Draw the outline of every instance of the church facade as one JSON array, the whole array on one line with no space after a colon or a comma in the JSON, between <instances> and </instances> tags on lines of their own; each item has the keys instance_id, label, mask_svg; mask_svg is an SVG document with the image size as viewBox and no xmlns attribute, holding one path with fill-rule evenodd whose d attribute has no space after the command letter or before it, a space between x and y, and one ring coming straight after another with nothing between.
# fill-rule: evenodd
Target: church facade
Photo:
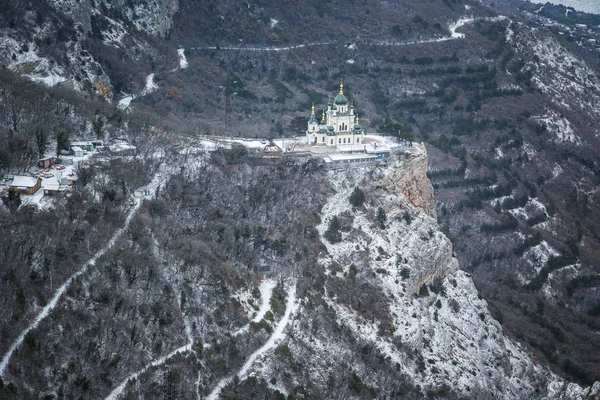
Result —
<instances>
[{"instance_id":1,"label":"church facade","mask_svg":"<svg viewBox=\"0 0 600 400\"><path fill-rule=\"evenodd\" d=\"M308 120L308 127L306 133L306 143L312 145L335 147L341 145L362 144L364 139L364 132L358 121L358 116L354 112L354 107L349 102L343 91L343 84L340 84L340 90L338 95L334 98L333 102L329 101L327 109L323 111L321 121L317 120L313 103L311 115Z\"/></svg>"}]
</instances>

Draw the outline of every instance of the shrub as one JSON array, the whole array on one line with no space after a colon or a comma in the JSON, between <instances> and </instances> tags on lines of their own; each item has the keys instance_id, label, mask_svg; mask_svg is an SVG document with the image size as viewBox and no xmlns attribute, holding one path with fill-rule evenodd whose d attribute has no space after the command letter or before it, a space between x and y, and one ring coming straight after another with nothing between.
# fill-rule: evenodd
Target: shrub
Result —
<instances>
[{"instance_id":1,"label":"shrub","mask_svg":"<svg viewBox=\"0 0 600 400\"><path fill-rule=\"evenodd\" d=\"M407 225L410 225L412 221L412 218L409 212L407 211L405 211L402 216Z\"/></svg>"},{"instance_id":2,"label":"shrub","mask_svg":"<svg viewBox=\"0 0 600 400\"><path fill-rule=\"evenodd\" d=\"M404 281L410 277L410 270L406 267L405 267L401 269L400 274L400 275Z\"/></svg>"},{"instance_id":3,"label":"shrub","mask_svg":"<svg viewBox=\"0 0 600 400\"><path fill-rule=\"evenodd\" d=\"M324 234L324 238L333 244L341 242L342 236L340 230L340 222L337 216L333 216L329 222L328 229Z\"/></svg>"},{"instance_id":4,"label":"shrub","mask_svg":"<svg viewBox=\"0 0 600 400\"><path fill-rule=\"evenodd\" d=\"M290 359L292 358L293 354L290 348L287 344L284 343L277 346L275 350L275 353L282 356L282 357Z\"/></svg>"},{"instance_id":5,"label":"shrub","mask_svg":"<svg viewBox=\"0 0 600 400\"><path fill-rule=\"evenodd\" d=\"M380 229L385 229L385 224L387 217L387 216L384 209L381 207L380 207L377 209L376 220Z\"/></svg>"},{"instance_id":6,"label":"shrub","mask_svg":"<svg viewBox=\"0 0 600 400\"><path fill-rule=\"evenodd\" d=\"M363 192L356 186L353 191L349 198L349 201L353 207L358 207L362 206L365 200L365 197Z\"/></svg>"},{"instance_id":7,"label":"shrub","mask_svg":"<svg viewBox=\"0 0 600 400\"><path fill-rule=\"evenodd\" d=\"M450 307L454 313L458 313L460 310L460 305L456 299L451 299L449 302Z\"/></svg>"}]
</instances>

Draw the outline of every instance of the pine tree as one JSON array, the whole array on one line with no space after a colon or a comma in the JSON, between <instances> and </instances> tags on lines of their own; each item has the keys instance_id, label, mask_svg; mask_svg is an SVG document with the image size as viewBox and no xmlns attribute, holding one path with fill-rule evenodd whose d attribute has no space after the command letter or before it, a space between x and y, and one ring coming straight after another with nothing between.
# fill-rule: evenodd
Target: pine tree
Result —
<instances>
[{"instance_id":1,"label":"pine tree","mask_svg":"<svg viewBox=\"0 0 600 400\"><path fill-rule=\"evenodd\" d=\"M341 242L342 236L340 230L341 225L339 220L337 216L333 216L329 222L328 230L324 234L325 239L326 239L332 244Z\"/></svg>"},{"instance_id":2,"label":"pine tree","mask_svg":"<svg viewBox=\"0 0 600 400\"><path fill-rule=\"evenodd\" d=\"M385 229L385 223L387 219L387 216L385 210L381 207L380 206L377 210L376 218L378 225L380 229Z\"/></svg>"},{"instance_id":3,"label":"pine tree","mask_svg":"<svg viewBox=\"0 0 600 400\"><path fill-rule=\"evenodd\" d=\"M19 207L21 204L20 194L18 192L11 188L6 196L2 198L2 200L4 204L11 212L15 212Z\"/></svg>"},{"instance_id":4,"label":"pine tree","mask_svg":"<svg viewBox=\"0 0 600 400\"><path fill-rule=\"evenodd\" d=\"M363 192L356 186L353 191L349 198L350 202L353 207L358 207L362 206L365 200L365 197Z\"/></svg>"}]
</instances>

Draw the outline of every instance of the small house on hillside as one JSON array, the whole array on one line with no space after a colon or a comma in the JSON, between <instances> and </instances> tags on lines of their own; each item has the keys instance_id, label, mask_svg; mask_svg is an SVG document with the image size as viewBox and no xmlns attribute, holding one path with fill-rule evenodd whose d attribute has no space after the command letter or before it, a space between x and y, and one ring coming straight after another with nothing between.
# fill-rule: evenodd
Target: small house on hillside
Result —
<instances>
[{"instance_id":1,"label":"small house on hillside","mask_svg":"<svg viewBox=\"0 0 600 400\"><path fill-rule=\"evenodd\" d=\"M46 157L38 160L38 166L45 169L49 168L56 163L56 158L54 157Z\"/></svg>"},{"instance_id":2,"label":"small house on hillside","mask_svg":"<svg viewBox=\"0 0 600 400\"><path fill-rule=\"evenodd\" d=\"M69 185L73 185L76 182L77 178L73 176L69 177L62 177L60 180L60 185L65 186Z\"/></svg>"},{"instance_id":3,"label":"small house on hillside","mask_svg":"<svg viewBox=\"0 0 600 400\"><path fill-rule=\"evenodd\" d=\"M57 184L51 184L45 183L44 187L43 188L45 197L46 196L53 196L59 194L60 192L65 190L65 188Z\"/></svg>"},{"instance_id":4,"label":"small house on hillside","mask_svg":"<svg viewBox=\"0 0 600 400\"><path fill-rule=\"evenodd\" d=\"M73 141L70 143L71 147L75 146L79 147L84 151L93 151L94 149L94 145L89 141Z\"/></svg>"},{"instance_id":5,"label":"small house on hillside","mask_svg":"<svg viewBox=\"0 0 600 400\"><path fill-rule=\"evenodd\" d=\"M84 153L82 148L78 146L71 146L70 154L74 156L75 157L83 157Z\"/></svg>"},{"instance_id":6,"label":"small house on hillside","mask_svg":"<svg viewBox=\"0 0 600 400\"><path fill-rule=\"evenodd\" d=\"M283 153L282 149L273 142L271 142L268 144L262 149L263 157L268 158L278 157L282 157Z\"/></svg>"},{"instance_id":7,"label":"small house on hillside","mask_svg":"<svg viewBox=\"0 0 600 400\"><path fill-rule=\"evenodd\" d=\"M10 188L20 193L31 195L37 192L40 188L42 182L40 178L36 178L28 176L15 176L12 183L11 182Z\"/></svg>"},{"instance_id":8,"label":"small house on hillside","mask_svg":"<svg viewBox=\"0 0 600 400\"><path fill-rule=\"evenodd\" d=\"M136 189L134 193L134 196L140 198L150 196L150 190L147 188L138 188L140 189Z\"/></svg>"}]
</instances>

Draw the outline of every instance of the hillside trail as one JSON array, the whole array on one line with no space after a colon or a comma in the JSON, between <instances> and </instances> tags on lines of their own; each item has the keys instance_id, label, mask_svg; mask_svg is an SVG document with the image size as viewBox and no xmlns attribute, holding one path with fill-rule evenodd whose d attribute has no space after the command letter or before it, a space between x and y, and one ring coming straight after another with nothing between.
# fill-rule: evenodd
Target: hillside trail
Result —
<instances>
[{"instance_id":1,"label":"hillside trail","mask_svg":"<svg viewBox=\"0 0 600 400\"><path fill-rule=\"evenodd\" d=\"M205 46L182 48L177 48L178 60L178 66L168 72L172 72L189 68L189 62L185 54L185 50L212 50L235 51L258 52L285 52L304 48L330 45L338 43L334 41L326 41L324 42L316 42L278 47L260 46L245 47L243 46ZM496 17L483 17L477 18L473 17L467 18L462 18L453 23L449 24L448 28L450 32L450 36L418 40L396 41L380 41L358 40L356 42L368 46L409 46L423 44L444 42L452 40L463 39L467 36L463 33L457 32L461 27L479 20L486 21L508 20L507 16L500 16ZM148 76L145 89L138 94L127 95L118 102L118 107L123 110L128 108L131 102L136 99L144 96L154 91L158 88L154 82L154 73ZM354 50L358 49L355 42L347 47ZM354 60L348 60L348 62L354 62Z\"/></svg>"},{"instance_id":2,"label":"hillside trail","mask_svg":"<svg viewBox=\"0 0 600 400\"><path fill-rule=\"evenodd\" d=\"M88 268L94 266L97 260L116 244L117 240L128 228L132 220L142 203L142 199L136 199L134 207L129 212L122 227L117 230L106 245L103 247L77 271L70 276L55 292L48 304L44 307L29 326L22 331L11 345L0 363L0 377L2 377L14 352L20 347L23 342L26 335L40 324L50 313L54 309L72 281L86 272ZM150 184L146 186L152 195L155 193L155 189L166 179L162 175L159 170L153 178Z\"/></svg>"},{"instance_id":3,"label":"hillside trail","mask_svg":"<svg viewBox=\"0 0 600 400\"><path fill-rule=\"evenodd\" d=\"M130 381L133 381L146 371L153 367L157 367L165 363L177 354L192 351L194 342L191 336L191 332L187 323L186 328L188 338L188 342L184 345L157 359L152 361L141 369L129 375L115 388L111 392L104 400L117 400L123 392ZM261 305L258 311L251 321L240 328L232 334L234 337L248 331L251 322L257 323L264 318L265 315L270 308L270 301L276 282L270 279L264 279L259 286L259 290L261 294ZM210 348L210 344L204 344L203 349ZM196 386L200 383L198 380Z\"/></svg>"},{"instance_id":4,"label":"hillside trail","mask_svg":"<svg viewBox=\"0 0 600 400\"><path fill-rule=\"evenodd\" d=\"M231 382L234 376L237 376L241 379L245 378L252 366L257 360L260 357L268 351L272 349L285 337L284 332L290 321L291 316L298 306L296 302L296 287L295 283L288 287L287 292L286 311L285 309L284 315L278 323L271 336L267 342L248 357L248 358L237 374L224 378L220 380L206 399L209 400L217 400L221 391L227 384Z\"/></svg>"},{"instance_id":5,"label":"hillside trail","mask_svg":"<svg viewBox=\"0 0 600 400\"><path fill-rule=\"evenodd\" d=\"M380 41L360 40L356 41L365 45L386 46L406 46L430 43L442 42L459 39L463 39L467 36L463 33L456 32L462 27L479 20L491 21L508 19L504 16L496 17L483 17L477 18L473 17L467 18L462 18L451 24L447 27L450 31L450 36L418 40L396 41ZM190 47L189 50L213 50L236 51L263 52L278 52L289 51L303 48L336 44L333 40L326 42L314 42L302 44L278 47L258 46L249 47L239 46L210 46ZM188 66L187 59L184 65ZM352 46L357 47L354 45L350 45L349 48Z\"/></svg>"}]
</instances>

